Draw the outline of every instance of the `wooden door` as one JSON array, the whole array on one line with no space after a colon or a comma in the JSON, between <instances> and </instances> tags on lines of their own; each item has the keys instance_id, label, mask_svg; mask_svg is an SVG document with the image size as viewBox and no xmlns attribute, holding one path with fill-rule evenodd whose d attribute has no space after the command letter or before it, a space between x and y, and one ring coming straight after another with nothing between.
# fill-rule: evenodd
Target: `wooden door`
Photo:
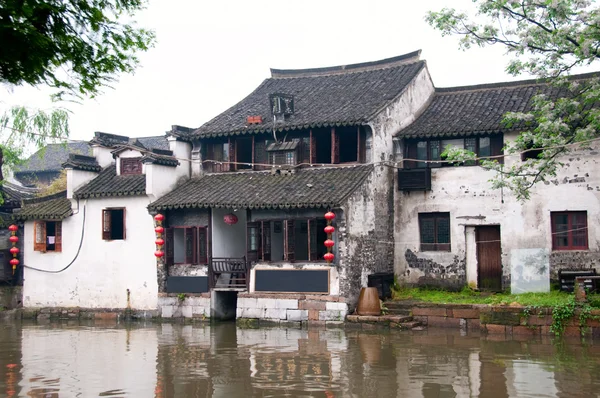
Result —
<instances>
[{"instance_id":1,"label":"wooden door","mask_svg":"<svg viewBox=\"0 0 600 398\"><path fill-rule=\"evenodd\" d=\"M502 291L502 274L501 251L500 226L482 226L476 228L477 253L478 269L478 285L479 289L483 290Z\"/></svg>"}]
</instances>

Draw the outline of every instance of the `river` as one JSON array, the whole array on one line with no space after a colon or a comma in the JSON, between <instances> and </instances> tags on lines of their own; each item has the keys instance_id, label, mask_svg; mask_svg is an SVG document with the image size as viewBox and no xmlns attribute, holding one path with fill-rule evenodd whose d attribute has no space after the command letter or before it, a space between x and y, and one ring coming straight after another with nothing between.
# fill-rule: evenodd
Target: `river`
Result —
<instances>
[{"instance_id":1,"label":"river","mask_svg":"<svg viewBox=\"0 0 600 398\"><path fill-rule=\"evenodd\" d=\"M578 340L554 343L548 338L507 338L503 336L463 335L459 332L436 329L414 332L330 329L240 328L233 324L193 325L138 323L114 325L57 324L6 324L0 324L0 397L274 397L278 396L345 397L486 397L598 397L600 392L600 341L591 340L583 343Z\"/></svg>"}]
</instances>

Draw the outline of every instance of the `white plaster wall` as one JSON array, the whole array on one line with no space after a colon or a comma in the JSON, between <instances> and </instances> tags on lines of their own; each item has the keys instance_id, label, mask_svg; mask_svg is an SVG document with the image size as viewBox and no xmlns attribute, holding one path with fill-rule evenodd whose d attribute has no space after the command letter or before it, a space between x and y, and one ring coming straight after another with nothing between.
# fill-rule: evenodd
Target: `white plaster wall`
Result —
<instances>
[{"instance_id":1,"label":"white plaster wall","mask_svg":"<svg viewBox=\"0 0 600 398\"><path fill-rule=\"evenodd\" d=\"M78 213L62 221L63 249L61 253L33 251L33 221L26 222L24 229L24 263L29 266L49 270L61 270L75 258L81 238L84 207L86 212L85 235L79 256L69 268L59 273L47 273L25 268L24 275L23 301L25 307L72 307L95 308L127 308L127 288L131 295L130 306L135 309L156 309L158 291L154 242L155 236L152 216L148 214L146 207L150 200L144 196L81 200ZM102 226L102 209L109 207L126 207L126 240L103 241L101 236Z\"/></svg>"},{"instance_id":2,"label":"white plaster wall","mask_svg":"<svg viewBox=\"0 0 600 398\"><path fill-rule=\"evenodd\" d=\"M74 191L97 176L98 176L98 173L90 171L79 170L75 170L71 168L66 168L67 180L67 198L72 199Z\"/></svg>"},{"instance_id":3,"label":"white plaster wall","mask_svg":"<svg viewBox=\"0 0 600 398\"><path fill-rule=\"evenodd\" d=\"M112 149L98 145L92 145L92 151L93 155L97 160L100 166L103 168L110 165L114 163L114 159L112 153L111 154Z\"/></svg>"},{"instance_id":4,"label":"white plaster wall","mask_svg":"<svg viewBox=\"0 0 600 398\"><path fill-rule=\"evenodd\" d=\"M508 275L511 266L511 251L518 249L535 249L552 250L550 213L554 211L587 211L589 252L598 252L600 247L600 159L597 146L593 152L587 151L573 152L563 159L566 167L559 170L556 179L536 185L532 191L531 200L520 203L509 191L493 190L489 181L495 174L478 166L432 169L432 191L406 193L395 190L395 273L402 276L405 281L415 283L426 274L415 268L409 268L406 259L407 250L415 252L419 258L430 259L441 264L449 264L457 258L463 262L466 258L468 281L476 281L476 268L474 250L474 225L499 225L501 230L503 274ZM450 212L451 230L451 252L419 252L420 239L419 235L418 214L427 212ZM519 157L510 156L505 159L506 167L521 161ZM505 142L514 140L517 134L505 135Z\"/></svg>"},{"instance_id":5,"label":"white plaster wall","mask_svg":"<svg viewBox=\"0 0 600 398\"><path fill-rule=\"evenodd\" d=\"M146 176L146 194L151 197L152 201L156 200L172 190L176 187L178 181L177 172L178 167L173 167L162 165L148 163L144 165L144 172Z\"/></svg>"},{"instance_id":6,"label":"white plaster wall","mask_svg":"<svg viewBox=\"0 0 600 398\"><path fill-rule=\"evenodd\" d=\"M212 210L212 253L213 257L241 257L246 256L246 225L247 219L246 214L246 210L242 209L237 210L225 208L216 208ZM223 216L229 213L235 214L238 218L238 223L233 225L226 224L223 220Z\"/></svg>"},{"instance_id":7,"label":"white plaster wall","mask_svg":"<svg viewBox=\"0 0 600 398\"><path fill-rule=\"evenodd\" d=\"M175 179L178 180L183 177L184 178L189 178L191 174L191 155L192 147L191 143L179 141L174 137L168 137L169 147L170 149L181 164L175 169L176 175Z\"/></svg>"},{"instance_id":8,"label":"white plaster wall","mask_svg":"<svg viewBox=\"0 0 600 398\"><path fill-rule=\"evenodd\" d=\"M49 387L60 391L60 396L98 397L110 390L120 390L137 397L153 397L156 384L156 365L158 349L157 329L153 328L118 329L114 328L100 333L95 330L82 328L60 329L42 329L35 327L25 327L22 332L21 357L21 366L22 377L19 383L21 390L18 396L58 396L59 393L47 393ZM49 380L55 381L48 385ZM39 360L45 357L49 360Z\"/></svg>"}]
</instances>

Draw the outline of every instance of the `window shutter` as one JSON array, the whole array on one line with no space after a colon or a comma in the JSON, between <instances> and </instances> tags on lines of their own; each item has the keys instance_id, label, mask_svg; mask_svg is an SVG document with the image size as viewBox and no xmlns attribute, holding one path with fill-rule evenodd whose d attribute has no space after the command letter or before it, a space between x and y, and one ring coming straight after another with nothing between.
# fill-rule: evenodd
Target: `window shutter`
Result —
<instances>
[{"instance_id":1,"label":"window shutter","mask_svg":"<svg viewBox=\"0 0 600 398\"><path fill-rule=\"evenodd\" d=\"M316 143L316 139L313 133L312 129L311 129L309 134L310 144L310 161L311 165L316 163L317 152Z\"/></svg>"},{"instance_id":2,"label":"window shutter","mask_svg":"<svg viewBox=\"0 0 600 398\"><path fill-rule=\"evenodd\" d=\"M123 224L122 222L123 228L123 235L122 233L123 238L121 239L125 240L126 238L126 209L124 208L122 209L123 213Z\"/></svg>"},{"instance_id":3,"label":"window shutter","mask_svg":"<svg viewBox=\"0 0 600 398\"><path fill-rule=\"evenodd\" d=\"M61 252L62 250L62 223L61 221L57 221L56 223L55 221L55 252Z\"/></svg>"},{"instance_id":4,"label":"window shutter","mask_svg":"<svg viewBox=\"0 0 600 398\"><path fill-rule=\"evenodd\" d=\"M34 251L38 251L45 252L46 250L46 230L45 225L46 225L44 221L35 221L34 224Z\"/></svg>"},{"instance_id":5,"label":"window shutter","mask_svg":"<svg viewBox=\"0 0 600 398\"><path fill-rule=\"evenodd\" d=\"M285 220L285 230L286 234L285 239L285 257L286 261L293 262L295 261L295 225L294 220Z\"/></svg>"},{"instance_id":6,"label":"window shutter","mask_svg":"<svg viewBox=\"0 0 600 398\"><path fill-rule=\"evenodd\" d=\"M199 264L207 264L207 228L198 228L198 239L197 262Z\"/></svg>"},{"instance_id":7,"label":"window shutter","mask_svg":"<svg viewBox=\"0 0 600 398\"><path fill-rule=\"evenodd\" d=\"M236 142L230 138L229 139L229 162L235 162L236 160ZM230 171L235 171L237 165L234 163L230 163L229 168Z\"/></svg>"},{"instance_id":8,"label":"window shutter","mask_svg":"<svg viewBox=\"0 0 600 398\"><path fill-rule=\"evenodd\" d=\"M332 149L331 156L331 164L335 164L339 163L339 145L340 141L339 138L339 134L336 132L335 127L332 127L331 132L331 151Z\"/></svg>"},{"instance_id":9,"label":"window shutter","mask_svg":"<svg viewBox=\"0 0 600 398\"><path fill-rule=\"evenodd\" d=\"M503 134L497 134L490 136L490 143L491 155L493 156L502 155L503 153ZM504 163L504 159L505 158L501 157L500 158L496 158L497 161L502 164Z\"/></svg>"},{"instance_id":10,"label":"window shutter","mask_svg":"<svg viewBox=\"0 0 600 398\"><path fill-rule=\"evenodd\" d=\"M173 265L174 263L174 229L172 228L166 228L165 235L165 259L166 265Z\"/></svg>"},{"instance_id":11,"label":"window shutter","mask_svg":"<svg viewBox=\"0 0 600 398\"><path fill-rule=\"evenodd\" d=\"M358 135L358 156L357 158L359 163L366 163L366 132L363 127L362 129L359 125L357 133Z\"/></svg>"},{"instance_id":12,"label":"window shutter","mask_svg":"<svg viewBox=\"0 0 600 398\"><path fill-rule=\"evenodd\" d=\"M111 221L110 217L111 215L111 211L103 208L102 215L103 222L102 227L102 239L105 240L110 240L111 238Z\"/></svg>"},{"instance_id":13,"label":"window shutter","mask_svg":"<svg viewBox=\"0 0 600 398\"><path fill-rule=\"evenodd\" d=\"M255 262L260 259L260 254L259 252L261 247L259 229L260 225L256 222L247 223L247 247L248 261Z\"/></svg>"},{"instance_id":14,"label":"window shutter","mask_svg":"<svg viewBox=\"0 0 600 398\"><path fill-rule=\"evenodd\" d=\"M197 258L196 254L197 248L196 249L197 236L197 232L195 227L189 227L185 229L185 264L196 264L196 260Z\"/></svg>"},{"instance_id":15,"label":"window shutter","mask_svg":"<svg viewBox=\"0 0 600 398\"><path fill-rule=\"evenodd\" d=\"M406 158L411 159L417 159L417 142L415 141L407 141L406 144ZM409 169L411 169L417 167L416 161L412 160L407 160L405 161L404 162L404 168Z\"/></svg>"},{"instance_id":16,"label":"window shutter","mask_svg":"<svg viewBox=\"0 0 600 398\"><path fill-rule=\"evenodd\" d=\"M212 214L213 213L209 212L208 219L208 225L206 229L207 235L207 240L206 238L207 244L207 251L206 249L207 255L207 264L209 261L211 257L212 259Z\"/></svg>"},{"instance_id":17,"label":"window shutter","mask_svg":"<svg viewBox=\"0 0 600 398\"><path fill-rule=\"evenodd\" d=\"M317 246L317 220L308 220L308 249L309 247L308 256L308 261L318 261Z\"/></svg>"},{"instance_id":18,"label":"window shutter","mask_svg":"<svg viewBox=\"0 0 600 398\"><path fill-rule=\"evenodd\" d=\"M261 238L262 246L262 257L263 261L271 261L271 236L270 221L265 221L267 222L262 222L262 240Z\"/></svg>"}]
</instances>

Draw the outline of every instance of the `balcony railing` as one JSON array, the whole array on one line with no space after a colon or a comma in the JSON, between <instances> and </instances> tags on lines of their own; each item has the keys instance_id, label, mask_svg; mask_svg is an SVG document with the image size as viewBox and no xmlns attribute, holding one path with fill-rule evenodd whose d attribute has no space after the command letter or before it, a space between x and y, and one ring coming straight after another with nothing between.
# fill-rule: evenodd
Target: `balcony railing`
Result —
<instances>
[{"instance_id":1,"label":"balcony railing","mask_svg":"<svg viewBox=\"0 0 600 398\"><path fill-rule=\"evenodd\" d=\"M248 289L249 287L250 263L246 260L246 256L241 258L210 258L208 269L208 280L210 289L219 288L225 288Z\"/></svg>"}]
</instances>

